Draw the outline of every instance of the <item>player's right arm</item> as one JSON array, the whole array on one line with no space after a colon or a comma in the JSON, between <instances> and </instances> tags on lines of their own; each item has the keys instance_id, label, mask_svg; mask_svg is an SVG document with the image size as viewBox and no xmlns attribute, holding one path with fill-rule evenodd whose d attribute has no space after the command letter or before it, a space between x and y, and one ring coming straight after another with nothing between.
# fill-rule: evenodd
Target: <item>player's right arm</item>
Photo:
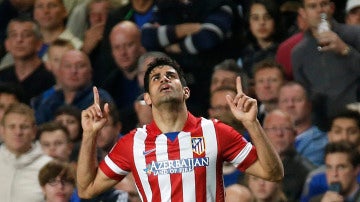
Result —
<instances>
[{"instance_id":1,"label":"player's right arm","mask_svg":"<svg viewBox=\"0 0 360 202\"><path fill-rule=\"evenodd\" d=\"M108 177L98 168L98 164L96 156L96 142L97 136L99 132L104 126L107 121L108 116L109 112L109 108L106 103L104 107L104 111L101 110L99 103L99 96L98 91L96 87L94 87L94 104L85 110L82 111L81 119L83 131L83 137L80 149L79 157L77 167L77 183L78 193L81 198L91 198L101 193L115 185L118 181L112 179Z\"/></svg>"}]
</instances>

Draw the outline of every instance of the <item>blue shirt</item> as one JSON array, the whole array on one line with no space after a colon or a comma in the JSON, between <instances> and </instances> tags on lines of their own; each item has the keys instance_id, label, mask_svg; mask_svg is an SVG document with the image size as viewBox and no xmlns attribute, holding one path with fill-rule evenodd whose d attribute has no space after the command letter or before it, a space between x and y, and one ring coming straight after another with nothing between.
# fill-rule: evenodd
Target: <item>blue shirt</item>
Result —
<instances>
[{"instance_id":1,"label":"blue shirt","mask_svg":"<svg viewBox=\"0 0 360 202\"><path fill-rule=\"evenodd\" d=\"M40 124L49 121L53 119L53 114L56 110L59 107L66 104L64 95L62 90L60 89L48 96L44 96L43 99L38 101L41 104L35 109L35 113L37 124ZM92 105L94 101L92 88L92 84L90 84L77 92L74 99L71 103L67 103L74 106L82 110L83 110ZM102 101L110 103L114 102L110 94L103 89L98 88L100 97Z\"/></svg>"},{"instance_id":2,"label":"blue shirt","mask_svg":"<svg viewBox=\"0 0 360 202\"><path fill-rule=\"evenodd\" d=\"M328 139L326 133L322 131L317 127L313 126L297 136L295 140L295 147L299 154L304 157L311 161L314 165L319 166L324 164L324 149L327 143L328 143Z\"/></svg>"}]
</instances>

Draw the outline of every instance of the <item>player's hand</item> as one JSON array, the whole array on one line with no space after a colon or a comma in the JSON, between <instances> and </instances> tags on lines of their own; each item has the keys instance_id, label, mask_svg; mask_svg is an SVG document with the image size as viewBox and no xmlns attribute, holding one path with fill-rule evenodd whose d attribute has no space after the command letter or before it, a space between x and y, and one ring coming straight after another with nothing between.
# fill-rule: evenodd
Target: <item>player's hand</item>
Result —
<instances>
[{"instance_id":1,"label":"player's hand","mask_svg":"<svg viewBox=\"0 0 360 202\"><path fill-rule=\"evenodd\" d=\"M94 99L94 104L82 111L82 114L81 121L84 134L89 134L96 135L101 128L103 128L107 121L109 114L109 107L107 103L104 106L104 111L101 110L100 106L100 102L98 90L96 87L93 87Z\"/></svg>"},{"instance_id":2,"label":"player's hand","mask_svg":"<svg viewBox=\"0 0 360 202\"><path fill-rule=\"evenodd\" d=\"M256 121L258 108L257 107L257 101L243 93L241 81L241 77L237 77L236 80L237 95L233 98L229 95L226 96L226 99L229 106L233 114L236 118L238 120L242 122L251 122Z\"/></svg>"}]
</instances>

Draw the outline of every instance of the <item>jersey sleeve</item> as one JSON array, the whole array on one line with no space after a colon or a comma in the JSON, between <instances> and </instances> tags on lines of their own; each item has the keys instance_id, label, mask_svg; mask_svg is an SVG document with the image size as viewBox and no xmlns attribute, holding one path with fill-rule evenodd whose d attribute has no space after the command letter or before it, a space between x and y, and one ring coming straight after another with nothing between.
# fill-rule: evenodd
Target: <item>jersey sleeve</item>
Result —
<instances>
[{"instance_id":1,"label":"jersey sleeve","mask_svg":"<svg viewBox=\"0 0 360 202\"><path fill-rule=\"evenodd\" d=\"M224 160L231 163L241 171L243 172L249 167L256 161L258 157L256 152L256 148L249 142L239 133L231 127L221 122L215 120L214 122L216 129L217 134L219 141L219 147L223 156Z\"/></svg>"},{"instance_id":2,"label":"jersey sleeve","mask_svg":"<svg viewBox=\"0 0 360 202\"><path fill-rule=\"evenodd\" d=\"M110 178L116 180L120 180L124 177L130 172L133 159L132 147L133 143L131 137L134 136L130 133L130 134L126 135L118 140L118 141L111 150L105 157L103 161L100 162L99 167L104 173L106 175Z\"/></svg>"}]
</instances>

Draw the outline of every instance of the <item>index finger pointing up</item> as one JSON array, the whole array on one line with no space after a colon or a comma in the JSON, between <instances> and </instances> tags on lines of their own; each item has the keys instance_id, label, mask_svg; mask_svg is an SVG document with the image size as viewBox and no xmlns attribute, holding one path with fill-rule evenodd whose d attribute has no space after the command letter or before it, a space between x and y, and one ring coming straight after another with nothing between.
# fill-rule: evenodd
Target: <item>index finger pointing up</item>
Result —
<instances>
[{"instance_id":1,"label":"index finger pointing up","mask_svg":"<svg viewBox=\"0 0 360 202\"><path fill-rule=\"evenodd\" d=\"M94 104L98 104L96 105L100 106L100 100L98 90L96 86L93 87L94 100Z\"/></svg>"},{"instance_id":2,"label":"index finger pointing up","mask_svg":"<svg viewBox=\"0 0 360 202\"><path fill-rule=\"evenodd\" d=\"M237 93L239 94L243 93L242 87L241 78L239 75L236 79L236 85Z\"/></svg>"}]
</instances>

